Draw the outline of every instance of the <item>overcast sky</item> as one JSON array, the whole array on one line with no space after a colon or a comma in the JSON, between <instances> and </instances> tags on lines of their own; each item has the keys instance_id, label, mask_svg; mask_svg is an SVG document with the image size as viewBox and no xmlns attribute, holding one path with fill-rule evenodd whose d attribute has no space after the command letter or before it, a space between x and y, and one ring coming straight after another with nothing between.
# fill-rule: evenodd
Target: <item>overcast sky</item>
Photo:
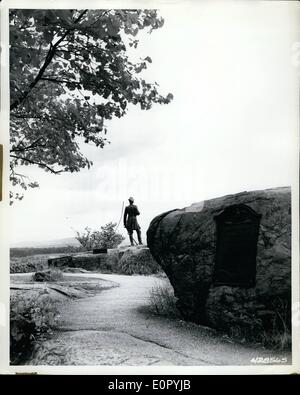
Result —
<instances>
[{"instance_id":1,"label":"overcast sky","mask_svg":"<svg viewBox=\"0 0 300 395\"><path fill-rule=\"evenodd\" d=\"M299 40L299 7L287 2L238 2L233 5L208 2L195 3L193 7L174 6L162 9L159 14L166 20L163 28L141 38L137 54L142 57L149 56L154 60L144 75L147 80L159 82L161 93L174 93L174 101L166 106L157 105L147 112L131 106L127 116L108 123L110 145L101 150L85 144L83 150L94 163L92 168L76 174L50 175L32 167L29 175L40 182L40 188L27 192L23 201L14 203L11 210L11 242L48 240L74 236L74 229L81 230L86 226L96 229L110 221L119 222L123 202L133 195L141 212L139 220L144 235L152 218L164 211L203 200L241 191L292 185L296 180L298 142L297 137L298 120L297 107L298 103L297 70L292 63L292 44ZM119 230L126 234L121 222Z\"/></svg>"}]
</instances>

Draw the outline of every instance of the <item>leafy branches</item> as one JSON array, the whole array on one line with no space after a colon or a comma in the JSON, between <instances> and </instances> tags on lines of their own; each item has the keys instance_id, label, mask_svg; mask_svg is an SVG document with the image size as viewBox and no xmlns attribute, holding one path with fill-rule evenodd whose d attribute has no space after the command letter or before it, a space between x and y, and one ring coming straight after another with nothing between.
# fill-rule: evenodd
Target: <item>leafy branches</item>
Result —
<instances>
[{"instance_id":1,"label":"leafy branches","mask_svg":"<svg viewBox=\"0 0 300 395\"><path fill-rule=\"evenodd\" d=\"M64 40L71 31L74 30L76 25L83 17L86 14L87 10L84 10L78 17L75 21L74 23L74 27L70 28L64 33L63 34L61 38L53 44L53 42L50 42L50 44L49 49L44 62L42 66L34 79L29 85L27 89L12 103L11 104L10 109L12 110L22 103L23 100L27 97L31 90L32 90L42 77L47 68L50 64L52 60L55 55L56 51L59 46Z\"/></svg>"},{"instance_id":2,"label":"leafy branches","mask_svg":"<svg viewBox=\"0 0 300 395\"><path fill-rule=\"evenodd\" d=\"M119 233L117 233L116 228L117 224L111 222L103 226L102 226L100 231L92 231L90 228L86 227L84 233L77 232L76 238L80 243L86 250L91 250L95 248L114 248L118 246L125 238Z\"/></svg>"},{"instance_id":3,"label":"leafy branches","mask_svg":"<svg viewBox=\"0 0 300 395\"><path fill-rule=\"evenodd\" d=\"M51 173L74 172L93 164L80 153L80 142L92 143L101 148L107 143L105 121L126 115L129 104L140 105L141 109L150 109L153 103L166 104L172 100L172 95L163 96L159 94L156 83L148 83L138 75L153 61L148 57L137 63L132 63L128 56L129 47L136 48L138 44L137 33L144 28L148 33L163 26L163 19L158 16L156 10L19 10L10 10L10 71L11 115L10 133L11 137L11 178L14 184L23 187L26 183L18 179L18 173L14 171L15 167L34 164Z\"/></svg>"}]
</instances>

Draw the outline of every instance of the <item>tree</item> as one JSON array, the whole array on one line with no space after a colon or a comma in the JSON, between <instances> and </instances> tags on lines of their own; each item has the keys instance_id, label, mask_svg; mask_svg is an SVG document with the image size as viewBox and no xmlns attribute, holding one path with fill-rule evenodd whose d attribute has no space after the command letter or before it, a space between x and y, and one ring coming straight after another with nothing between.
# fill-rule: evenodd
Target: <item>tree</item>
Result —
<instances>
[{"instance_id":1,"label":"tree","mask_svg":"<svg viewBox=\"0 0 300 395\"><path fill-rule=\"evenodd\" d=\"M163 19L157 15L157 10L68 10L16 9L10 11L10 117L11 158L10 165L12 185L24 189L38 187L37 183L31 181L17 170L19 166L35 165L53 174L65 172L77 172L86 167L90 168L93 163L80 152L80 142L90 143L102 148L108 143L106 121L126 114L129 104L138 105L144 110L150 109L153 103L168 104L172 99L172 94L163 97L158 91L158 84L146 82L139 74L153 61L148 56L135 63L130 60L128 50L138 47L137 33L143 29L149 33L163 26ZM24 194L13 192L10 196L21 200Z\"/></svg>"},{"instance_id":2,"label":"tree","mask_svg":"<svg viewBox=\"0 0 300 395\"><path fill-rule=\"evenodd\" d=\"M103 226L102 226L100 231L92 231L88 226L83 233L77 232L76 238L80 243L86 250L91 250L97 248L115 248L125 239L121 233L117 233L116 229L117 223L111 222Z\"/></svg>"}]
</instances>

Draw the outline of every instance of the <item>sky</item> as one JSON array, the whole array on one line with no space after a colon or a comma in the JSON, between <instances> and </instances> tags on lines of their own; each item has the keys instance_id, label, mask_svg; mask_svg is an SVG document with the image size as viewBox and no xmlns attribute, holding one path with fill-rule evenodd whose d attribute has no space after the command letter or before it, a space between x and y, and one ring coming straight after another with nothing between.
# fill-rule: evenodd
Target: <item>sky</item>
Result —
<instances>
[{"instance_id":1,"label":"sky","mask_svg":"<svg viewBox=\"0 0 300 395\"><path fill-rule=\"evenodd\" d=\"M119 222L123 203L127 205L129 196L133 196L141 213L139 220L144 240L149 223L156 215L174 208L181 208L203 200L243 191L293 185L297 176L298 132L298 69L293 61L293 45L300 41L299 22L299 9L288 2L239 2L227 4L216 2L196 2L191 6L176 4L161 9L159 13L165 20L164 26L150 34L142 34L136 56L143 57L150 56L153 61L143 75L146 80L159 82L161 94L173 93L175 99L168 105L156 105L148 112L131 105L126 116L107 123L110 143L103 150L86 144L81 148L94 163L92 168L75 174L51 175L33 167L25 173L40 183L40 188L28 191L23 201L14 203L11 209L10 238L12 244L25 241L43 241L75 236L75 230L81 231L87 226L95 230L109 222ZM118 229L126 237L126 231L121 223Z\"/></svg>"}]
</instances>

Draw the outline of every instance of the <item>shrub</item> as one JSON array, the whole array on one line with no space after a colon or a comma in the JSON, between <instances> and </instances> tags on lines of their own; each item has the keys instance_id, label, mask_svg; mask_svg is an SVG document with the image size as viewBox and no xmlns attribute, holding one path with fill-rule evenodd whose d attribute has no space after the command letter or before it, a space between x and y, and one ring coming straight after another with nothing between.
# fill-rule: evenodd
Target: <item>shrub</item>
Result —
<instances>
[{"instance_id":1,"label":"shrub","mask_svg":"<svg viewBox=\"0 0 300 395\"><path fill-rule=\"evenodd\" d=\"M58 312L56 303L50 298L47 291L34 291L30 297L23 298L19 293L11 295L10 308L10 358L11 364L22 364L29 356L33 348L34 341L51 334L57 323Z\"/></svg>"},{"instance_id":2,"label":"shrub","mask_svg":"<svg viewBox=\"0 0 300 395\"><path fill-rule=\"evenodd\" d=\"M261 341L264 346L270 348L280 350L291 349L291 303L284 299L279 297L272 300L270 307L274 313L272 318L268 326L264 325L262 326Z\"/></svg>"},{"instance_id":3,"label":"shrub","mask_svg":"<svg viewBox=\"0 0 300 395\"><path fill-rule=\"evenodd\" d=\"M57 269L52 269L48 270L42 271L37 271L32 277L34 281L44 282L45 281L53 282L58 281L62 281L63 279L63 274L61 270Z\"/></svg>"},{"instance_id":4,"label":"shrub","mask_svg":"<svg viewBox=\"0 0 300 395\"><path fill-rule=\"evenodd\" d=\"M269 301L266 306L267 309L261 312L257 311L253 317L249 318L248 322L244 320L240 323L233 324L227 332L228 336L234 340L245 343L257 343L268 349L279 350L289 350L291 347L291 304L281 297L277 297Z\"/></svg>"},{"instance_id":5,"label":"shrub","mask_svg":"<svg viewBox=\"0 0 300 395\"><path fill-rule=\"evenodd\" d=\"M115 271L121 274L133 275L134 274L149 275L158 273L161 269L160 267L153 258L148 249L138 249L136 250L129 250L125 251L123 255L119 260L115 268Z\"/></svg>"},{"instance_id":6,"label":"shrub","mask_svg":"<svg viewBox=\"0 0 300 395\"><path fill-rule=\"evenodd\" d=\"M32 257L12 258L11 257L10 264L10 272L13 273L23 273L34 272L40 270L44 270L48 268L47 257L43 256L30 256Z\"/></svg>"},{"instance_id":7,"label":"shrub","mask_svg":"<svg viewBox=\"0 0 300 395\"><path fill-rule=\"evenodd\" d=\"M272 305L269 306L273 308L273 318L270 319L267 326L260 318L252 318L250 325L240 325L236 324L231 326L227 332L222 332L231 339L239 342L258 343L269 349L278 350L291 350L291 308L290 304L280 298L272 300ZM169 281L165 280L162 284L157 285L150 290L148 310L154 314L174 318L181 318L181 315L176 306L177 299L174 294L174 290Z\"/></svg>"},{"instance_id":8,"label":"shrub","mask_svg":"<svg viewBox=\"0 0 300 395\"><path fill-rule=\"evenodd\" d=\"M176 306L177 298L175 297L173 288L167 279L162 284L158 284L150 290L149 302L150 302L148 307L151 312L158 315L173 318L181 318L181 315L179 311Z\"/></svg>"},{"instance_id":9,"label":"shrub","mask_svg":"<svg viewBox=\"0 0 300 395\"><path fill-rule=\"evenodd\" d=\"M100 231L92 231L90 228L86 227L83 233L76 232L77 234L76 238L80 243L86 250L91 250L97 248L115 248L125 239L121 233L117 233L116 229L117 223L111 222L103 226L102 226Z\"/></svg>"}]
</instances>

